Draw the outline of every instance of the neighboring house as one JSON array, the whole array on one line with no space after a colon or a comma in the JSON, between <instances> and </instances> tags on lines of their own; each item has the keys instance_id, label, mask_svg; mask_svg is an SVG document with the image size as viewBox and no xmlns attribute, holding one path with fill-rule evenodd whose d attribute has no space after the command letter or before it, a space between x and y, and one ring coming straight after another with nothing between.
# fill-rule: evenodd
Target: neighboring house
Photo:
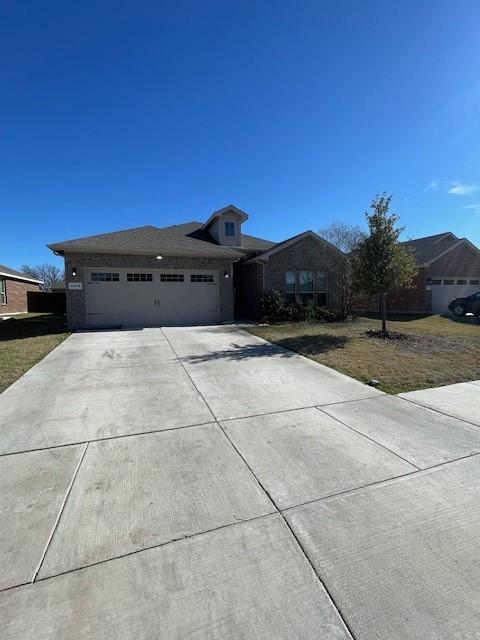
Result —
<instances>
[{"instance_id":1,"label":"neighboring house","mask_svg":"<svg viewBox=\"0 0 480 640\"><path fill-rule=\"evenodd\" d=\"M24 313L28 311L27 294L30 291L38 291L42 281L34 279L27 275L5 266L0 265L0 316L7 316L15 314Z\"/></svg>"},{"instance_id":2,"label":"neighboring house","mask_svg":"<svg viewBox=\"0 0 480 640\"><path fill-rule=\"evenodd\" d=\"M418 272L412 287L398 290L389 295L387 301L387 307L389 311L417 313L448 313L448 304L453 298L466 296L480 290L480 250L466 238L459 238L449 231L444 233L412 240L404 243L415 253Z\"/></svg>"},{"instance_id":3,"label":"neighboring house","mask_svg":"<svg viewBox=\"0 0 480 640\"><path fill-rule=\"evenodd\" d=\"M206 324L232 321L235 316L256 317L260 316L262 295L274 289L281 289L287 296L311 301L317 304L334 306L336 299L331 268L333 254L338 257L338 250L310 230L278 244L244 234L241 228L249 216L243 211L231 205L212 214L205 223L193 222L162 228L147 226L55 243L49 246L57 255L64 255L68 319L70 328Z\"/></svg>"}]
</instances>

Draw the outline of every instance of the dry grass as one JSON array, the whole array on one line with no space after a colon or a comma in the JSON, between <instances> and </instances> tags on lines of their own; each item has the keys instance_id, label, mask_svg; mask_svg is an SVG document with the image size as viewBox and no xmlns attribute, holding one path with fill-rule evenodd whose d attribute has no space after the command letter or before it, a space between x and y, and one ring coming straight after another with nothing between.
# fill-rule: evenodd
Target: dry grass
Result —
<instances>
[{"instance_id":1,"label":"dry grass","mask_svg":"<svg viewBox=\"0 0 480 640\"><path fill-rule=\"evenodd\" d=\"M3 391L67 337L69 334L66 328L64 316L55 316L51 314L26 314L13 317L7 320L0 320L0 392Z\"/></svg>"},{"instance_id":2,"label":"dry grass","mask_svg":"<svg viewBox=\"0 0 480 640\"><path fill-rule=\"evenodd\" d=\"M380 389L389 393L396 393L460 382L480 379L480 321L472 317L459 321L441 316L398 316L388 321L388 329L406 334L408 340L384 340L368 337L366 331L379 328L379 319L363 317L349 323L326 323L318 324L296 323L252 327L249 332L324 364L364 382L374 379L380 380Z\"/></svg>"}]
</instances>

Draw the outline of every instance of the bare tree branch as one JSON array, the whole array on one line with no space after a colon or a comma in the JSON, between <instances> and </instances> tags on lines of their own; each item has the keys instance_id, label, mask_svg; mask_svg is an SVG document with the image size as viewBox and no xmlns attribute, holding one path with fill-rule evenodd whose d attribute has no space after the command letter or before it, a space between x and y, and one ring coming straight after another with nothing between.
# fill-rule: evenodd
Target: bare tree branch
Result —
<instances>
[{"instance_id":1,"label":"bare tree branch","mask_svg":"<svg viewBox=\"0 0 480 640\"><path fill-rule=\"evenodd\" d=\"M35 279L41 280L44 284L45 289L49 290L56 284L60 282L64 279L64 271L60 270L57 266L46 263L39 265L22 265L21 270L24 273Z\"/></svg>"}]
</instances>

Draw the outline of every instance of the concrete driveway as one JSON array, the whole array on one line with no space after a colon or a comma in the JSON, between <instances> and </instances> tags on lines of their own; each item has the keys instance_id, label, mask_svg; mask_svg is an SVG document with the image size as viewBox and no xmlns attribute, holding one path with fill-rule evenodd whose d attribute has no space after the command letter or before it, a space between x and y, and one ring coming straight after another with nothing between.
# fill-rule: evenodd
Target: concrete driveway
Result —
<instances>
[{"instance_id":1,"label":"concrete driveway","mask_svg":"<svg viewBox=\"0 0 480 640\"><path fill-rule=\"evenodd\" d=\"M480 613L480 455L480 384L475 383L392 397L232 327L199 327L74 334L0 396L0 612L2 639L124 639L333 639L384 640L477 638Z\"/></svg>"}]
</instances>

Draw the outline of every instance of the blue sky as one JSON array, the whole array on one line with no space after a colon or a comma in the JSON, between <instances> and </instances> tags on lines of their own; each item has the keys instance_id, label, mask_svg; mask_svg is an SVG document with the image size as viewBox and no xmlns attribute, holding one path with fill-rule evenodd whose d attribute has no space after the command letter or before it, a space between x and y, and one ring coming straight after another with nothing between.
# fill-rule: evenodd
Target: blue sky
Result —
<instances>
[{"instance_id":1,"label":"blue sky","mask_svg":"<svg viewBox=\"0 0 480 640\"><path fill-rule=\"evenodd\" d=\"M0 25L0 215L3 241L0 262L10 266L54 260L45 243L146 224L165 225L207 218L212 211L232 202L252 215L243 231L278 241L309 228L316 230L334 220L363 224L365 210L376 192L394 192L394 205L410 238L450 230L480 244L480 4L475 1L360 0L172 2L117 1L48 2L7 0L2 3Z\"/></svg>"}]
</instances>

